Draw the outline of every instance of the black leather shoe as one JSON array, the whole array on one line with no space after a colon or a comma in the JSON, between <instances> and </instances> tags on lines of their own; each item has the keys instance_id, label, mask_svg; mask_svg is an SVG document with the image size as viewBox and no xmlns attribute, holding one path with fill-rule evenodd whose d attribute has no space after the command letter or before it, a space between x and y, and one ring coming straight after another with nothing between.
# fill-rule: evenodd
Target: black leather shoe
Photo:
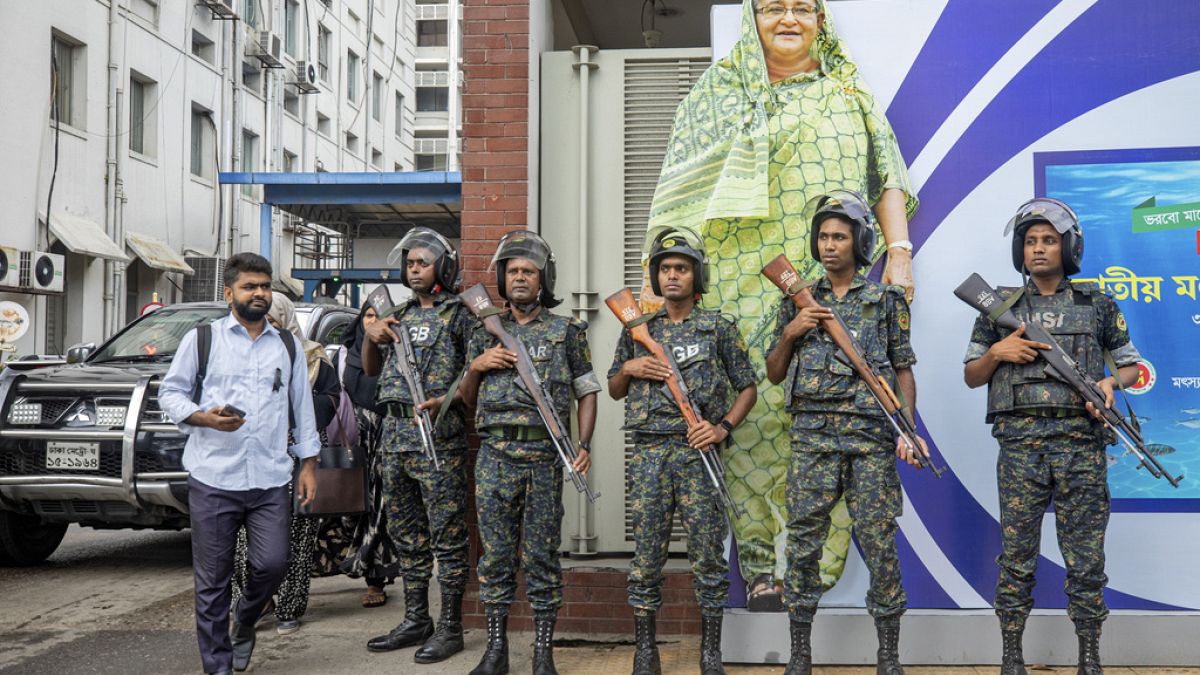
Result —
<instances>
[{"instance_id":1,"label":"black leather shoe","mask_svg":"<svg viewBox=\"0 0 1200 675\"><path fill-rule=\"evenodd\" d=\"M656 613L650 613L645 615L635 615L635 634L636 648L633 661L632 675L662 675L660 655L656 645Z\"/></svg>"},{"instance_id":2,"label":"black leather shoe","mask_svg":"<svg viewBox=\"0 0 1200 675\"><path fill-rule=\"evenodd\" d=\"M478 665L471 671L469 675L506 675L509 671L507 631L508 607L487 606L487 625L488 639L485 651Z\"/></svg>"},{"instance_id":3,"label":"black leather shoe","mask_svg":"<svg viewBox=\"0 0 1200 675\"><path fill-rule=\"evenodd\" d=\"M463 595L461 591L444 591L442 595L441 612L437 626L432 635L414 654L414 662L422 664L439 663L464 650L464 634L462 622L462 607Z\"/></svg>"},{"instance_id":4,"label":"black leather shoe","mask_svg":"<svg viewBox=\"0 0 1200 675\"><path fill-rule=\"evenodd\" d=\"M434 633L434 626L428 610L428 588L411 589L405 588L405 620L387 634L370 639L367 644L368 651L385 652L422 644Z\"/></svg>"},{"instance_id":5,"label":"black leather shoe","mask_svg":"<svg viewBox=\"0 0 1200 675\"><path fill-rule=\"evenodd\" d=\"M245 671L249 666L256 640L256 631L254 626L245 626L239 623L235 623L231 635L233 658L233 670L239 672Z\"/></svg>"}]
</instances>

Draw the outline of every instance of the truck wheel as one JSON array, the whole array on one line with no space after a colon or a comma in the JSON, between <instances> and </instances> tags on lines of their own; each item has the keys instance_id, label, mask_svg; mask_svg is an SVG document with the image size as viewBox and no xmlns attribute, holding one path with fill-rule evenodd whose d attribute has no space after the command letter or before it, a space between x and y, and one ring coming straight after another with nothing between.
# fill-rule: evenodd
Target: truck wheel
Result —
<instances>
[{"instance_id":1,"label":"truck wheel","mask_svg":"<svg viewBox=\"0 0 1200 675\"><path fill-rule=\"evenodd\" d=\"M40 563L50 556L57 548L64 537L68 523L46 523L36 516L31 516L9 512L0 511L0 565L9 566L25 566Z\"/></svg>"}]
</instances>

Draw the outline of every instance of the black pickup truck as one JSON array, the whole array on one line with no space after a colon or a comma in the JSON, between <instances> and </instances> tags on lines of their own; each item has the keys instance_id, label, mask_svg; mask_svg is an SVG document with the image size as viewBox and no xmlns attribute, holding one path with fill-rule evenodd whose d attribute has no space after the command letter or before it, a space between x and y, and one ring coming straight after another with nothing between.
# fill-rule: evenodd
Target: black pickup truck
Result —
<instances>
[{"instance_id":1,"label":"black pickup truck","mask_svg":"<svg viewBox=\"0 0 1200 675\"><path fill-rule=\"evenodd\" d=\"M96 528L181 529L189 525L186 473L181 463L186 438L157 405L157 389L183 336L195 326L218 319L229 312L224 303L186 303L165 307L137 319L96 349L93 344L72 347L64 365L24 369L20 361L10 364L0 373L0 565L29 565L44 561L58 547L70 522ZM339 341L358 315L344 306L299 303L296 316L309 338L329 346Z\"/></svg>"}]
</instances>

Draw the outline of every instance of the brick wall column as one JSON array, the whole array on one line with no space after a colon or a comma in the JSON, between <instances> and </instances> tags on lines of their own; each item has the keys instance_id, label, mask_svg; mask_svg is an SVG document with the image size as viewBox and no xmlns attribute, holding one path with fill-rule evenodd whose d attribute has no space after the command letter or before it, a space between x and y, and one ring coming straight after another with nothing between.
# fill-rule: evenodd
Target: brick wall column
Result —
<instances>
[{"instance_id":1,"label":"brick wall column","mask_svg":"<svg viewBox=\"0 0 1200 675\"><path fill-rule=\"evenodd\" d=\"M465 287L482 281L492 287L484 272L493 253L497 239L506 232L527 226L528 165L529 53L529 0L463 0L463 73L462 232L461 247Z\"/></svg>"}]
</instances>

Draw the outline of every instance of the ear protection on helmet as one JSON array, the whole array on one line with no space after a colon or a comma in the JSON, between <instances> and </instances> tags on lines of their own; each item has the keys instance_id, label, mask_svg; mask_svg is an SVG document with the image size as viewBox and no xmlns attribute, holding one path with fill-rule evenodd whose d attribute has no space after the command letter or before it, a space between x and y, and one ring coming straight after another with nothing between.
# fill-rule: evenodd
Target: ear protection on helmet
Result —
<instances>
[{"instance_id":1,"label":"ear protection on helmet","mask_svg":"<svg viewBox=\"0 0 1200 675\"><path fill-rule=\"evenodd\" d=\"M860 267L869 266L876 241L876 237L870 207L863 195L857 192L848 190L834 190L829 193L815 197L806 204L804 213L811 214L808 218L811 224L810 243L810 252L814 260L821 261L818 242L821 224L830 217L838 217L850 223L852 232L852 243L856 265Z\"/></svg>"},{"instance_id":2,"label":"ear protection on helmet","mask_svg":"<svg viewBox=\"0 0 1200 675\"><path fill-rule=\"evenodd\" d=\"M434 256L434 260L428 262L434 266L435 278L438 284L450 293L459 291L460 273L456 250L444 236L426 227L414 227L394 246L387 259L388 266L395 267L398 263L401 271L401 283L408 287L407 268L407 257L410 250L417 249L427 249Z\"/></svg>"},{"instance_id":3,"label":"ear protection on helmet","mask_svg":"<svg viewBox=\"0 0 1200 675\"><path fill-rule=\"evenodd\" d=\"M540 291L539 300L544 307L551 308L561 304L561 300L554 297L554 289L556 278L556 263L554 255L548 243L536 233L525 230L518 230L506 234L499 240L496 251L489 265L489 269L495 267L497 288L502 298L508 300L505 280L507 261L516 258L529 259L539 270Z\"/></svg>"},{"instance_id":4,"label":"ear protection on helmet","mask_svg":"<svg viewBox=\"0 0 1200 675\"><path fill-rule=\"evenodd\" d=\"M1076 214L1070 206L1058 199L1039 197L1023 203L1007 224L1004 233L1005 237L1012 234L1012 261L1015 269L1019 272L1024 271L1024 236L1029 227L1038 223L1050 224L1062 237L1061 247L1063 272L1066 277L1080 272L1083 252L1083 231Z\"/></svg>"},{"instance_id":5,"label":"ear protection on helmet","mask_svg":"<svg viewBox=\"0 0 1200 675\"><path fill-rule=\"evenodd\" d=\"M662 295L658 277L658 269L662 259L670 255L679 255L693 259L694 281L694 292L703 295L707 290L710 276L710 272L703 244L699 236L689 230L683 229L668 229L659 234L653 242L648 259L649 276L651 288L655 295Z\"/></svg>"}]
</instances>

